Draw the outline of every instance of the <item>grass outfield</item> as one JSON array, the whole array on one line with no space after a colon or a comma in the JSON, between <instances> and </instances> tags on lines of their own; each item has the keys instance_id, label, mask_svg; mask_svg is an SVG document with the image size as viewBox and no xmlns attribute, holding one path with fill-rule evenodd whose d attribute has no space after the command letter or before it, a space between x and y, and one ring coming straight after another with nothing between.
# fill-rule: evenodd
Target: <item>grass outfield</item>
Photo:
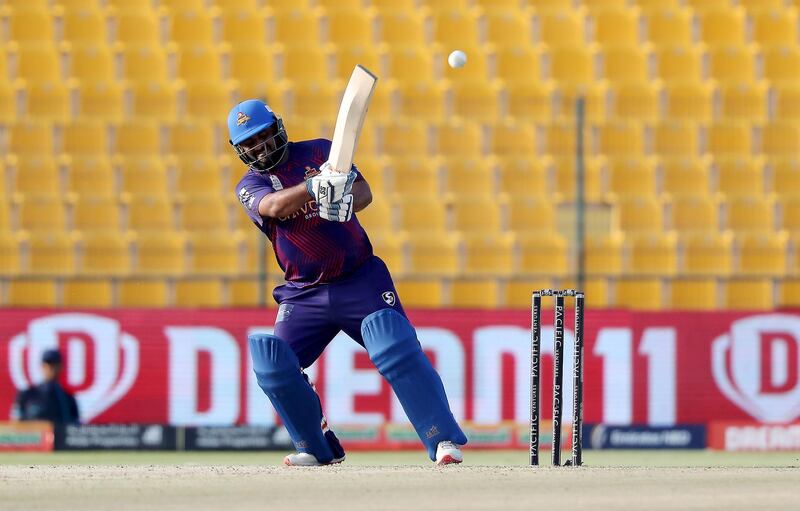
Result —
<instances>
[{"instance_id":1,"label":"grass outfield","mask_svg":"<svg viewBox=\"0 0 800 511\"><path fill-rule=\"evenodd\" d=\"M285 452L253 452L247 453L221 452L125 452L91 451L87 452L19 453L0 453L0 465L227 465L279 465ZM754 453L738 453L690 450L661 451L633 450L599 451L586 450L584 454L584 464L589 467L800 467L800 452ZM423 451L356 451L348 453L346 465L430 465ZM483 466L523 466L527 464L527 452L517 450L467 450L465 452L465 464ZM549 463L549 451L540 453L542 462ZM565 451L561 460L568 460L569 453Z\"/></svg>"}]
</instances>

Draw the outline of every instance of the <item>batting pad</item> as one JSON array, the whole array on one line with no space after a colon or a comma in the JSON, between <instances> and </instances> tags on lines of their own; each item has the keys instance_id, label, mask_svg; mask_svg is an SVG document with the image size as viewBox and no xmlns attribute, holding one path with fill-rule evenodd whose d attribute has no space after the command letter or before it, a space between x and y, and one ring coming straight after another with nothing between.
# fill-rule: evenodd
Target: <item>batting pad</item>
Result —
<instances>
[{"instance_id":1,"label":"batting pad","mask_svg":"<svg viewBox=\"0 0 800 511\"><path fill-rule=\"evenodd\" d=\"M267 334L255 334L248 337L254 371L259 385L269 399L284 423L297 451L313 454L320 463L328 463L334 458L334 454L323 434L321 423L322 418L321 405L319 398L301 372L298 359L288 344L277 337Z\"/></svg>"},{"instance_id":2,"label":"batting pad","mask_svg":"<svg viewBox=\"0 0 800 511\"><path fill-rule=\"evenodd\" d=\"M448 440L461 445L467 443L467 439L452 415L441 379L422 350L413 328L406 318L392 309L383 309L367 316L362 322L361 333L371 361L392 387L409 419L426 448L431 460L435 460L438 442Z\"/></svg>"}]
</instances>

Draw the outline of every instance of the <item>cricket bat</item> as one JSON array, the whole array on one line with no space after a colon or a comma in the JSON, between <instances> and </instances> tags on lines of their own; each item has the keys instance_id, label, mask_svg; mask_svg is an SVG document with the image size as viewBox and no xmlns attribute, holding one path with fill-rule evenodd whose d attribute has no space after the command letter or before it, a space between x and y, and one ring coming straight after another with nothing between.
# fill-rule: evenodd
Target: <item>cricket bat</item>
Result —
<instances>
[{"instance_id":1,"label":"cricket bat","mask_svg":"<svg viewBox=\"0 0 800 511\"><path fill-rule=\"evenodd\" d=\"M355 151L362 126L368 109L369 103L378 78L361 65L356 65L344 92L337 117L328 160L331 170L348 174L352 166Z\"/></svg>"}]
</instances>

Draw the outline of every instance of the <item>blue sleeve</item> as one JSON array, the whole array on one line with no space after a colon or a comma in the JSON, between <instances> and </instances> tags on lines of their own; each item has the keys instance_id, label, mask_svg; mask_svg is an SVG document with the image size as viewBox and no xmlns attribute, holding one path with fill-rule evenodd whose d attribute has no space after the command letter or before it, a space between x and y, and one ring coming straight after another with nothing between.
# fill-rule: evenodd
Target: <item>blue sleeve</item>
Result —
<instances>
[{"instance_id":1,"label":"blue sleeve","mask_svg":"<svg viewBox=\"0 0 800 511\"><path fill-rule=\"evenodd\" d=\"M258 211L258 207L261 200L268 194L274 192L274 188L256 176L251 175L247 175L236 185L236 196L250 218L259 225L263 225L264 221Z\"/></svg>"}]
</instances>

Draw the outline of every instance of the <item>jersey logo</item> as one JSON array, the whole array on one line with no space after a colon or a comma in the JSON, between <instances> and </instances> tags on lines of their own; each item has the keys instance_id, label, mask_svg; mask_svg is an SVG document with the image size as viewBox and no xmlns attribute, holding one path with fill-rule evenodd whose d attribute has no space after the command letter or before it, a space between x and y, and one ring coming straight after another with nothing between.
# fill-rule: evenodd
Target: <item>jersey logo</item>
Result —
<instances>
[{"instance_id":1,"label":"jersey logo","mask_svg":"<svg viewBox=\"0 0 800 511\"><path fill-rule=\"evenodd\" d=\"M269 174L273 189L277 191L282 190L283 190L283 186L280 180L277 176L273 174Z\"/></svg>"},{"instance_id":2,"label":"jersey logo","mask_svg":"<svg viewBox=\"0 0 800 511\"><path fill-rule=\"evenodd\" d=\"M385 302L390 306L394 306L396 302L396 298L394 292L390 291L385 291L387 292L383 292L381 296L384 301Z\"/></svg>"},{"instance_id":3,"label":"jersey logo","mask_svg":"<svg viewBox=\"0 0 800 511\"><path fill-rule=\"evenodd\" d=\"M302 179L306 180L320 174L320 170L306 165L305 169L304 178Z\"/></svg>"},{"instance_id":4,"label":"jersey logo","mask_svg":"<svg viewBox=\"0 0 800 511\"><path fill-rule=\"evenodd\" d=\"M294 305L292 304L285 303L280 305L276 318L275 322L288 321L291 315Z\"/></svg>"},{"instance_id":5,"label":"jersey logo","mask_svg":"<svg viewBox=\"0 0 800 511\"><path fill-rule=\"evenodd\" d=\"M244 187L239 191L238 198L239 200L244 207L248 209L252 209L255 197Z\"/></svg>"},{"instance_id":6,"label":"jersey logo","mask_svg":"<svg viewBox=\"0 0 800 511\"><path fill-rule=\"evenodd\" d=\"M240 126L247 123L251 118L248 116L243 112L238 112L237 117L237 126Z\"/></svg>"}]
</instances>

